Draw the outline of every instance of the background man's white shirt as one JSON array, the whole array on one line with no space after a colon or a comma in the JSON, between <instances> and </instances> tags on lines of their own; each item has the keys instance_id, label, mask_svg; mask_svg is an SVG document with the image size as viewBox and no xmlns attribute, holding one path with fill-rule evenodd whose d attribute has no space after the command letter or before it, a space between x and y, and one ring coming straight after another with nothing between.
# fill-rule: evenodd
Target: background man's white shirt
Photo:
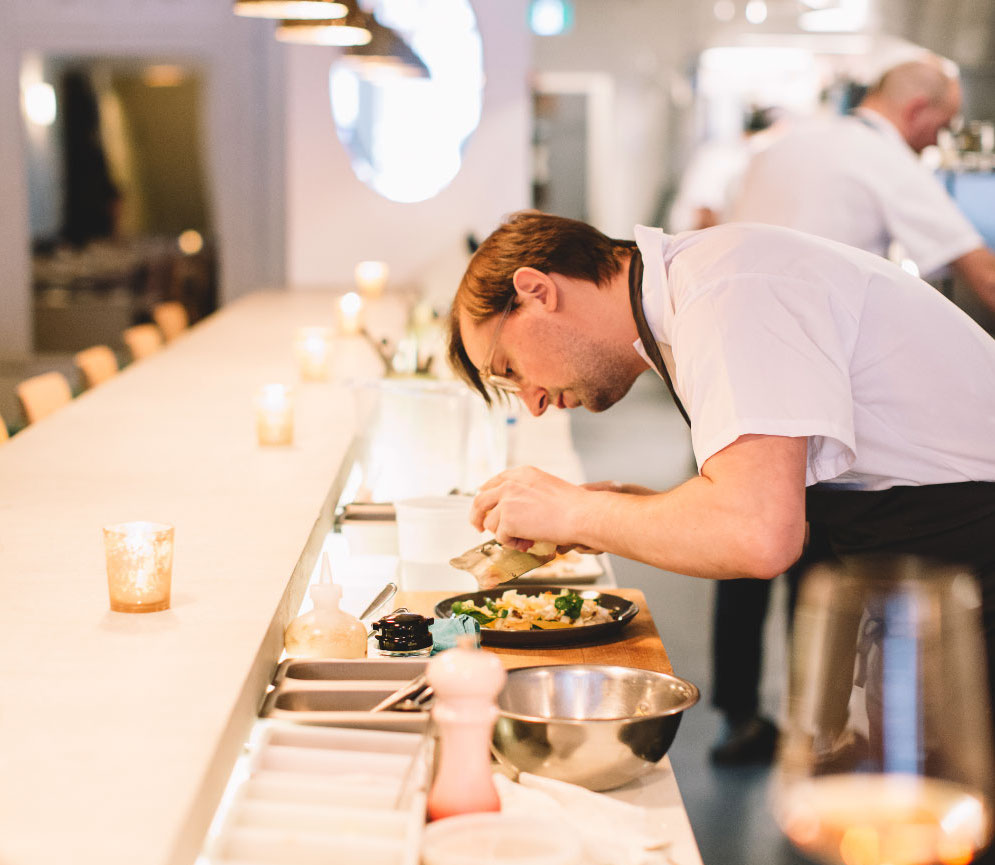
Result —
<instances>
[{"instance_id":1,"label":"background man's white shirt","mask_svg":"<svg viewBox=\"0 0 995 865\"><path fill-rule=\"evenodd\" d=\"M731 220L787 226L845 243L886 257L892 240L898 241L926 278L954 260L984 245L983 239L957 207L940 182L922 163L891 123L875 112L860 108L858 117L825 116L795 122L753 158L743 176L731 213Z\"/></svg>"}]
</instances>

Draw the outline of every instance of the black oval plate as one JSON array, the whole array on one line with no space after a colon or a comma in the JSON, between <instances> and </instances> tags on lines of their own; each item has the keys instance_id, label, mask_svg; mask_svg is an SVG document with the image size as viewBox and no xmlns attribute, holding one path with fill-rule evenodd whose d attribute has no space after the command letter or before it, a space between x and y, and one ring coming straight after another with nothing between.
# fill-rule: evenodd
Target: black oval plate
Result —
<instances>
[{"instance_id":1,"label":"black oval plate","mask_svg":"<svg viewBox=\"0 0 995 865\"><path fill-rule=\"evenodd\" d=\"M619 596L588 589L572 589L586 599L595 598L600 605L610 610L613 616L613 621L592 625L546 630L497 630L481 627L482 644L503 647L544 647L586 643L609 642L639 611L638 605ZM437 618L448 618L452 616L452 604L458 601L471 601L480 607L489 599L495 600L512 587L522 595L533 596L549 591L558 594L566 587L559 585L531 585L519 587L506 584L489 590L461 594L445 599L436 605L434 611Z\"/></svg>"}]
</instances>

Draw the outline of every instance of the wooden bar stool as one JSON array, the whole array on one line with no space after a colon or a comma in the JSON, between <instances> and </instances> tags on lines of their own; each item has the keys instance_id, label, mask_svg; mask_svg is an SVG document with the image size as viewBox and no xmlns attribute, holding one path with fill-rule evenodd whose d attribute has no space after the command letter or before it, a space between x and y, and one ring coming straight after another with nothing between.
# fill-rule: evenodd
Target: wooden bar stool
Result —
<instances>
[{"instance_id":1,"label":"wooden bar stool","mask_svg":"<svg viewBox=\"0 0 995 865\"><path fill-rule=\"evenodd\" d=\"M170 342L179 336L189 326L189 318L185 308L181 303L174 301L167 301L155 305L152 310L152 317L162 332L166 342Z\"/></svg>"},{"instance_id":2,"label":"wooden bar stool","mask_svg":"<svg viewBox=\"0 0 995 865\"><path fill-rule=\"evenodd\" d=\"M82 374L87 388L92 388L106 381L116 375L119 369L117 359L112 350L107 345L96 345L77 353L74 357L75 364Z\"/></svg>"},{"instance_id":3,"label":"wooden bar stool","mask_svg":"<svg viewBox=\"0 0 995 865\"><path fill-rule=\"evenodd\" d=\"M148 357L161 349L163 342L161 332L154 324L140 324L125 329L122 333L122 337L132 356L133 360L137 361Z\"/></svg>"},{"instance_id":4,"label":"wooden bar stool","mask_svg":"<svg viewBox=\"0 0 995 865\"><path fill-rule=\"evenodd\" d=\"M64 405L69 403L72 398L71 390L67 379L61 372L51 371L24 380L17 385L15 390L28 424L34 423L48 416Z\"/></svg>"}]
</instances>

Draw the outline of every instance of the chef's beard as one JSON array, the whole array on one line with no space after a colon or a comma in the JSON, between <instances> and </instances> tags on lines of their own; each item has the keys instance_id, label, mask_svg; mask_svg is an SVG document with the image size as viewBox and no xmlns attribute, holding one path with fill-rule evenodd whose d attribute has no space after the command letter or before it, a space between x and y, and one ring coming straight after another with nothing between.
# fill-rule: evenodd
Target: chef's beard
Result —
<instances>
[{"instance_id":1,"label":"chef's beard","mask_svg":"<svg viewBox=\"0 0 995 865\"><path fill-rule=\"evenodd\" d=\"M574 342L570 350L573 385L564 388L588 410L596 413L604 411L614 405L628 393L639 373L633 362L634 349L628 348L620 352L615 345L607 341L593 340L579 347Z\"/></svg>"}]
</instances>

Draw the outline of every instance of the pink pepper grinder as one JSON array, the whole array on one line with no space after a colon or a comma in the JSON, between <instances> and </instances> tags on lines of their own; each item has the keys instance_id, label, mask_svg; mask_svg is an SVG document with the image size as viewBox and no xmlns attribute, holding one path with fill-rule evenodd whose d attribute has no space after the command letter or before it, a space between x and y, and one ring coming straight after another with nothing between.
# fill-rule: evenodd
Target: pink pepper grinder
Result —
<instances>
[{"instance_id":1,"label":"pink pepper grinder","mask_svg":"<svg viewBox=\"0 0 995 865\"><path fill-rule=\"evenodd\" d=\"M427 800L428 820L434 820L465 813L500 811L500 802L492 777L490 754L490 741L498 712L496 698L506 680L506 673L497 655L474 648L473 636L465 636L458 640L456 648L442 652L429 661L426 672L427 681L434 691L433 719L440 733L438 769Z\"/></svg>"}]
</instances>

